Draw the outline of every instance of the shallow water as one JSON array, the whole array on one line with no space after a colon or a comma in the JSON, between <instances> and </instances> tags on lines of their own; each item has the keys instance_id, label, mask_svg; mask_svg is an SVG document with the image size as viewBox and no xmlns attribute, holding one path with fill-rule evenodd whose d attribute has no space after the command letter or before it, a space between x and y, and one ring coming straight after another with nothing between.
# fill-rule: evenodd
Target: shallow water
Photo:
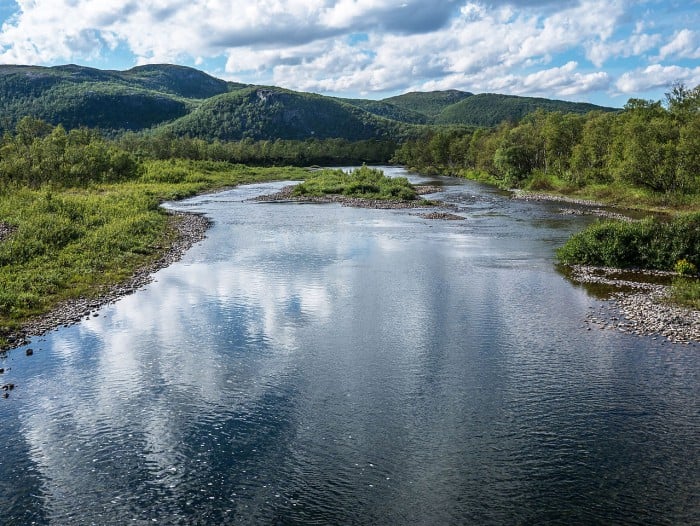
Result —
<instances>
[{"instance_id":1,"label":"shallow water","mask_svg":"<svg viewBox=\"0 0 700 526\"><path fill-rule=\"evenodd\" d=\"M208 214L215 222L206 240L189 251L182 261L157 273L155 283L101 310L98 316L31 342L33 357L17 348L0 365L8 370L0 380L17 384L8 399L0 399L0 524L309 524L698 523L700 519L699 346L672 345L662 340L588 328L585 314L602 303L558 274L553 265L553 250L591 219L559 215L557 204L517 202L494 190L465 180L411 176L414 181L438 183L445 190L436 197L455 203L464 221L433 221L420 218L415 210L366 210L327 205L253 203L244 200L288 183L255 185L193 199L170 206Z\"/></svg>"}]
</instances>

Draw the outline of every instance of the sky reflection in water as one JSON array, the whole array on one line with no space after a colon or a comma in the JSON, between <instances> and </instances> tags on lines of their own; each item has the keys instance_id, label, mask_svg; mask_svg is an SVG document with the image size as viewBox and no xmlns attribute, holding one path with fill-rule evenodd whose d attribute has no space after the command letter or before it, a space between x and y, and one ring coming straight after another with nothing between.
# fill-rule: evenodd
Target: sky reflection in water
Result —
<instances>
[{"instance_id":1,"label":"sky reflection in water","mask_svg":"<svg viewBox=\"0 0 700 526\"><path fill-rule=\"evenodd\" d=\"M11 523L118 524L130 521L241 523L441 523L538 521L690 521L698 515L697 437L698 350L612 332L588 331L583 322L589 307L598 303L553 270L552 250L585 220L562 221L552 206L514 202L473 183L444 179L445 195L459 203L466 222L427 221L408 211L360 210L330 205L282 205L242 202L249 196L278 185L259 185L194 199L177 206L210 214L216 223L205 240L143 290L103 309L98 316L32 343L37 352L30 360L18 349L7 360L19 389L0 406L4 431L11 437L0 448L0 503Z\"/></svg>"}]
</instances>

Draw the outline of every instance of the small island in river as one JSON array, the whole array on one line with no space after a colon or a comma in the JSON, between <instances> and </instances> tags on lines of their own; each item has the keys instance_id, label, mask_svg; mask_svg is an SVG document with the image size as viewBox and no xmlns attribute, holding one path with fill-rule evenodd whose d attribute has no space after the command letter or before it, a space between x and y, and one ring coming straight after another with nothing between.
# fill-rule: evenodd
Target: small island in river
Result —
<instances>
[{"instance_id":1,"label":"small island in river","mask_svg":"<svg viewBox=\"0 0 700 526\"><path fill-rule=\"evenodd\" d=\"M391 209L420 208L442 204L437 202L424 199L419 196L437 192L439 188L431 186L414 186L405 177L389 178L379 169L363 166L348 173L340 169L323 169L299 184L287 186L278 192L257 197L253 200L265 202L299 202L328 203L335 202L347 206L362 208Z\"/></svg>"}]
</instances>

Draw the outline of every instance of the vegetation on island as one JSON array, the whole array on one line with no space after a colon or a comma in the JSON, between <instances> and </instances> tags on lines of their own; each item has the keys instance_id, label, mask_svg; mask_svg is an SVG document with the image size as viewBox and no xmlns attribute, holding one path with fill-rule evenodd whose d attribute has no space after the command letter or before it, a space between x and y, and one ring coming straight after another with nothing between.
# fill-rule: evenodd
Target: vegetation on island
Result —
<instances>
[{"instance_id":1,"label":"vegetation on island","mask_svg":"<svg viewBox=\"0 0 700 526\"><path fill-rule=\"evenodd\" d=\"M386 176L381 170L363 166L348 173L340 169L326 169L316 172L301 183L295 186L292 195L297 196L314 196L337 195L367 199L390 200L414 200L418 197L414 186L404 177L391 178Z\"/></svg>"},{"instance_id":2,"label":"vegetation on island","mask_svg":"<svg viewBox=\"0 0 700 526\"><path fill-rule=\"evenodd\" d=\"M688 275L695 274L700 264L700 213L683 215L669 220L662 220L651 217L638 222L607 221L595 223L583 231L573 235L557 253L559 260L566 264L579 264L620 268L639 268L661 270L675 270L681 274Z\"/></svg>"}]
</instances>

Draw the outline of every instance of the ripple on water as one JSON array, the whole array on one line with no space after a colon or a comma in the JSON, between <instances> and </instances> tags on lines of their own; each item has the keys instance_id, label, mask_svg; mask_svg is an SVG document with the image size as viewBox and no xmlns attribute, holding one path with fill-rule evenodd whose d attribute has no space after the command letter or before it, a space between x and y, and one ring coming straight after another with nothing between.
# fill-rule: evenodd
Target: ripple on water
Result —
<instances>
[{"instance_id":1,"label":"ripple on water","mask_svg":"<svg viewBox=\"0 0 700 526\"><path fill-rule=\"evenodd\" d=\"M357 210L335 206L273 206L242 201L276 186L259 185L196 198L182 205L209 214L215 222L206 239L177 264L161 271L153 284L77 326L47 335L30 360L20 353L7 358L7 378L18 386L10 399L0 401L4 441L0 445L0 504L5 522L46 524L201 523L325 524L698 523L698 355L684 348L610 331L587 330L585 315L599 303L556 273L551 260L556 242L588 221L578 217L537 222L538 205L517 203L465 181L444 179L444 194L468 218L458 224L428 222L400 211Z\"/></svg>"}]
</instances>

